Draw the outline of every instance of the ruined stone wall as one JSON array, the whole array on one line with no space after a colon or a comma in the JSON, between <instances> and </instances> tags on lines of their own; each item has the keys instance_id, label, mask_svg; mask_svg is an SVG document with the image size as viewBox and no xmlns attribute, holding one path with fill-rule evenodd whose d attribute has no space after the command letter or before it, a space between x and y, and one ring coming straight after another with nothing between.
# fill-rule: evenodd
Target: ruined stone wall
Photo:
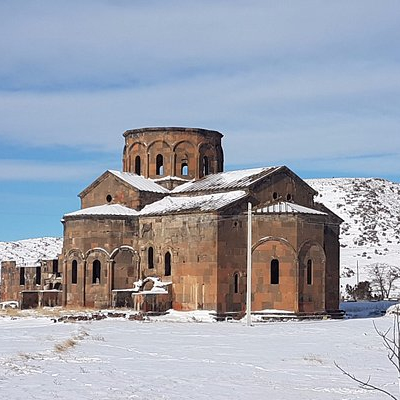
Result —
<instances>
[{"instance_id":1,"label":"ruined stone wall","mask_svg":"<svg viewBox=\"0 0 400 400\"><path fill-rule=\"evenodd\" d=\"M16 266L15 261L2 261L1 264L1 270L0 301L19 301L19 293L21 289L20 284L20 270Z\"/></svg>"},{"instance_id":2,"label":"ruined stone wall","mask_svg":"<svg viewBox=\"0 0 400 400\"><path fill-rule=\"evenodd\" d=\"M151 178L158 178L162 176L175 176L187 179L198 179L205 175L223 171L223 153L221 145L222 134L216 131L192 128L148 128L129 130L124 133L125 141L123 156L123 170L136 173ZM160 160L163 162L160 170ZM156 158L162 155L161 159Z\"/></svg>"},{"instance_id":3,"label":"ruined stone wall","mask_svg":"<svg viewBox=\"0 0 400 400\"><path fill-rule=\"evenodd\" d=\"M5 261L1 263L1 301L19 301L22 306L23 300L21 292L26 291L37 292L49 289L61 290L62 289L61 285L48 287L49 282L56 282L55 268L58 264L57 260L42 260L38 266L26 265L19 265L17 266L15 261ZM38 298L37 293L35 298Z\"/></svg>"}]
</instances>

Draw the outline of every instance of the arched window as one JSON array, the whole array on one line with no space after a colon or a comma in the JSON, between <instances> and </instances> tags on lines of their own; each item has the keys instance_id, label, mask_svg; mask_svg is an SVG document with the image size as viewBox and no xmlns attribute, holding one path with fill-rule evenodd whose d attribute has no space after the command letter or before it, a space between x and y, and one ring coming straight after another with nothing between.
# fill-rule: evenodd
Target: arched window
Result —
<instances>
[{"instance_id":1,"label":"arched window","mask_svg":"<svg viewBox=\"0 0 400 400\"><path fill-rule=\"evenodd\" d=\"M279 262L277 259L273 259L271 262L271 276L270 283L273 284L279 284Z\"/></svg>"},{"instance_id":2,"label":"arched window","mask_svg":"<svg viewBox=\"0 0 400 400\"><path fill-rule=\"evenodd\" d=\"M140 156L136 156L135 161L135 173L138 175L142 174L141 173L141 161Z\"/></svg>"},{"instance_id":3,"label":"arched window","mask_svg":"<svg viewBox=\"0 0 400 400\"><path fill-rule=\"evenodd\" d=\"M41 285L41 267L39 266L40 267L36 267L36 272L35 281L36 285Z\"/></svg>"},{"instance_id":4,"label":"arched window","mask_svg":"<svg viewBox=\"0 0 400 400\"><path fill-rule=\"evenodd\" d=\"M209 161L207 156L204 156L202 162L202 168L203 176L205 176L209 174Z\"/></svg>"},{"instance_id":5,"label":"arched window","mask_svg":"<svg viewBox=\"0 0 400 400\"><path fill-rule=\"evenodd\" d=\"M19 274L20 285L25 285L25 267L20 267L20 274Z\"/></svg>"},{"instance_id":6,"label":"arched window","mask_svg":"<svg viewBox=\"0 0 400 400\"><path fill-rule=\"evenodd\" d=\"M93 268L92 281L93 284L100 283L101 279L101 264L99 260L94 260L93 264Z\"/></svg>"},{"instance_id":7,"label":"arched window","mask_svg":"<svg viewBox=\"0 0 400 400\"><path fill-rule=\"evenodd\" d=\"M153 247L149 247L148 250L148 268L150 269L154 268L154 252Z\"/></svg>"},{"instance_id":8,"label":"arched window","mask_svg":"<svg viewBox=\"0 0 400 400\"><path fill-rule=\"evenodd\" d=\"M312 284L312 268L312 261L310 258L307 262L306 276L307 280L307 284L310 285Z\"/></svg>"},{"instance_id":9,"label":"arched window","mask_svg":"<svg viewBox=\"0 0 400 400\"><path fill-rule=\"evenodd\" d=\"M181 167L181 175L183 176L187 176L189 174L188 167L188 166L187 162L182 162Z\"/></svg>"},{"instance_id":10,"label":"arched window","mask_svg":"<svg viewBox=\"0 0 400 400\"><path fill-rule=\"evenodd\" d=\"M239 275L240 274L236 273L234 275L234 293L239 293Z\"/></svg>"},{"instance_id":11,"label":"arched window","mask_svg":"<svg viewBox=\"0 0 400 400\"><path fill-rule=\"evenodd\" d=\"M53 274L56 274L57 276L61 276L57 274L59 274L58 265L58 259L54 259L52 263L52 270Z\"/></svg>"},{"instance_id":12,"label":"arched window","mask_svg":"<svg viewBox=\"0 0 400 400\"><path fill-rule=\"evenodd\" d=\"M163 160L163 156L160 154L159 153L156 157L156 175L164 175L164 169Z\"/></svg>"},{"instance_id":13,"label":"arched window","mask_svg":"<svg viewBox=\"0 0 400 400\"><path fill-rule=\"evenodd\" d=\"M72 265L71 282L73 284L77 284L77 261L75 260L72 261Z\"/></svg>"},{"instance_id":14,"label":"arched window","mask_svg":"<svg viewBox=\"0 0 400 400\"><path fill-rule=\"evenodd\" d=\"M166 276L170 276L171 274L171 256L170 252L167 252L165 255L165 260L164 258L165 266L165 271L164 275Z\"/></svg>"}]
</instances>

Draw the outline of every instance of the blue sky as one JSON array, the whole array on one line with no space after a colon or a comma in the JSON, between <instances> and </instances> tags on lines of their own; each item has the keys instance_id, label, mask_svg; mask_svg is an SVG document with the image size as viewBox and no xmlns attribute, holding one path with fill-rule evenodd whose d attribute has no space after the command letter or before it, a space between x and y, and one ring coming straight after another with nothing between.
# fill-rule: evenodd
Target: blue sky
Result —
<instances>
[{"instance_id":1,"label":"blue sky","mask_svg":"<svg viewBox=\"0 0 400 400\"><path fill-rule=\"evenodd\" d=\"M278 0L128 1L121 0L15 1L2 0L0 4L0 187L3 203L0 209L0 241L46 236L62 236L61 216L80 207L78 193L107 169L121 169L122 133L128 129L150 126L189 126L218 130L224 134L225 169L285 164L303 178L322 177L381 177L400 182L400 2L383 0L291 1Z\"/></svg>"}]
</instances>

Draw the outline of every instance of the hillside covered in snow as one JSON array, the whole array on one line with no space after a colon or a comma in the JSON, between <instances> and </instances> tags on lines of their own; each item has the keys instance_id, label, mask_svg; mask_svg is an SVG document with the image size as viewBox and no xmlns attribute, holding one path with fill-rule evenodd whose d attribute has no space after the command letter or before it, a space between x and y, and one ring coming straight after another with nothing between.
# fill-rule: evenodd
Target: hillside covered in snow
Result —
<instances>
[{"instance_id":1,"label":"hillside covered in snow","mask_svg":"<svg viewBox=\"0 0 400 400\"><path fill-rule=\"evenodd\" d=\"M342 288L346 283L355 284L357 277L357 268L359 272L359 281L369 280L370 265L376 263L384 263L400 267L400 184L377 178L334 178L330 179L311 179L305 181L319 193L315 200L324 204L343 219L340 238L341 248L341 254Z\"/></svg>"},{"instance_id":2,"label":"hillside covered in snow","mask_svg":"<svg viewBox=\"0 0 400 400\"><path fill-rule=\"evenodd\" d=\"M20 265L26 265L33 264L40 259L53 259L62 251L62 238L48 237L41 238L29 239L10 242L0 242L0 261L14 260Z\"/></svg>"}]
</instances>

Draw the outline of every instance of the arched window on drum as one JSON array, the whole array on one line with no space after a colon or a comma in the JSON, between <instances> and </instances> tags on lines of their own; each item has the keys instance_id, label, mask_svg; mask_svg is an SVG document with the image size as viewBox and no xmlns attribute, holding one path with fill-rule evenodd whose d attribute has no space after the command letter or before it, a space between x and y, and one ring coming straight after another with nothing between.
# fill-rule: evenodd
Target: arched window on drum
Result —
<instances>
[{"instance_id":1,"label":"arched window on drum","mask_svg":"<svg viewBox=\"0 0 400 400\"><path fill-rule=\"evenodd\" d=\"M159 153L156 157L156 175L164 176L164 160L162 155L160 154Z\"/></svg>"},{"instance_id":2,"label":"arched window on drum","mask_svg":"<svg viewBox=\"0 0 400 400\"><path fill-rule=\"evenodd\" d=\"M136 156L135 160L135 164L134 171L137 175L141 175L141 160L140 156Z\"/></svg>"}]
</instances>

